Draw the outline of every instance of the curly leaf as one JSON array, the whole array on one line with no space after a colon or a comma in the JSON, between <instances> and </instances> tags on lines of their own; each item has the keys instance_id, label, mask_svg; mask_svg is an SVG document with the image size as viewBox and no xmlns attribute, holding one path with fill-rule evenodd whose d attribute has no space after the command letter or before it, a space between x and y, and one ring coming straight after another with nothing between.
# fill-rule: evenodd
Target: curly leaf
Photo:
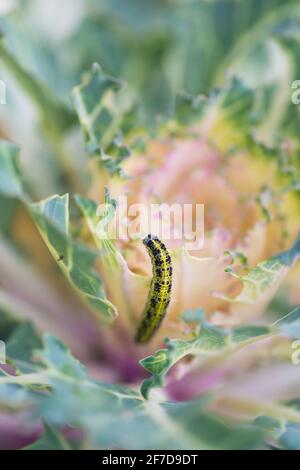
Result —
<instances>
[{"instance_id":1,"label":"curly leaf","mask_svg":"<svg viewBox=\"0 0 300 470\"><path fill-rule=\"evenodd\" d=\"M200 329L198 333L194 330L194 338L188 340L167 338L165 341L167 348L158 350L154 355L146 357L139 362L152 376L144 381L141 387L141 391L144 397L147 398L152 387L159 387L163 385L164 379L171 368L182 359L187 356L197 356L205 358L211 355L223 357L228 351L231 355L238 351L246 345L258 342L262 339L274 337L278 335L293 338L299 338L300 334L300 308L298 307L276 322L271 326L263 325L247 325L227 330L211 325L204 320L202 309L192 311L184 312L182 316L185 322L189 323L190 321L194 324L200 324Z\"/></svg>"},{"instance_id":2,"label":"curly leaf","mask_svg":"<svg viewBox=\"0 0 300 470\"><path fill-rule=\"evenodd\" d=\"M80 363L72 357L67 348L58 340L47 334L44 338L45 348L37 353L41 363L38 371L33 374L0 377L0 404L8 404L18 400L19 406L29 406L36 411L46 424L46 433L32 446L37 449L46 438L49 446L66 446L55 430L66 425L82 428L88 435L92 448L151 449L202 449L251 448L257 446L261 441L263 434L256 426L238 426L230 425L207 410L207 400L203 398L188 402L177 403L173 402L161 403L143 400L139 393L127 387L109 384L89 379ZM48 391L40 390L46 387Z\"/></svg>"},{"instance_id":3,"label":"curly leaf","mask_svg":"<svg viewBox=\"0 0 300 470\"><path fill-rule=\"evenodd\" d=\"M239 277L239 278L243 284L243 289L239 295L230 301L237 304L246 304L250 305L259 303L264 305L271 299L289 270L300 256L300 237L292 247L288 250L272 257L260 263L252 269L245 275Z\"/></svg>"},{"instance_id":4,"label":"curly leaf","mask_svg":"<svg viewBox=\"0 0 300 470\"><path fill-rule=\"evenodd\" d=\"M227 330L211 325L205 321L201 321L200 330L192 340L172 339L167 338L165 341L167 348L159 350L153 355L143 359L139 362L146 370L152 374L150 378L145 380L142 384L141 391L144 397L148 398L150 390L154 387L158 387L162 386L164 379L170 368L183 358L190 355L207 357L211 355L222 354L227 350L234 349L236 343L247 344L271 333L270 328L262 326L253 326L241 327L231 330Z\"/></svg>"},{"instance_id":5,"label":"curly leaf","mask_svg":"<svg viewBox=\"0 0 300 470\"><path fill-rule=\"evenodd\" d=\"M110 174L121 173L120 165L122 161L130 155L129 149L123 142L123 138L132 128L134 124L134 110L131 102L128 102L121 92L124 84L111 76L105 75L98 64L94 64L91 72L86 74L82 83L78 86L74 87L72 95L75 108L86 137L87 150L90 154L99 158L99 162L105 167Z\"/></svg>"},{"instance_id":6,"label":"curly leaf","mask_svg":"<svg viewBox=\"0 0 300 470\"><path fill-rule=\"evenodd\" d=\"M63 196L53 196L38 203L34 203L30 204L30 209L41 235L50 251L71 283L87 303L95 312L100 314L101 318L106 322L110 322L116 317L117 313L115 307L106 299L104 290L101 279L93 269L93 265L96 260L96 256L84 246L78 244L71 239L69 231L69 198L67 194Z\"/></svg>"},{"instance_id":7,"label":"curly leaf","mask_svg":"<svg viewBox=\"0 0 300 470\"><path fill-rule=\"evenodd\" d=\"M78 195L74 198L87 224L96 245L100 252L100 264L101 275L108 285L114 285L114 289L112 293L112 300L119 310L125 313L128 320L128 326L131 330L140 314L140 305L145 304L147 293L149 288L150 278L135 273L130 270L123 256L117 249L112 239L111 241L108 225L114 215L116 206L115 200L110 197L108 190L105 190L105 199L102 213L98 215L96 202Z\"/></svg>"},{"instance_id":8,"label":"curly leaf","mask_svg":"<svg viewBox=\"0 0 300 470\"><path fill-rule=\"evenodd\" d=\"M40 233L50 252L72 285L92 310L106 322L111 322L117 315L116 308L107 300L101 279L93 269L97 255L85 246L72 239L70 234L69 207L69 195L60 196L56 195L36 203L31 202L29 198L22 188L21 175L19 168L18 152L16 146L3 141L0 146L0 194L16 199L22 202L32 217Z\"/></svg>"},{"instance_id":9,"label":"curly leaf","mask_svg":"<svg viewBox=\"0 0 300 470\"><path fill-rule=\"evenodd\" d=\"M88 226L97 246L103 250L103 256L105 255L110 256L109 263L113 262L116 263L116 249L113 243L110 239L108 231L108 225L112 218L114 217L116 208L116 201L110 197L109 191L105 187L105 198L103 206L103 212L98 214L98 206L96 202L76 194L75 201L79 208Z\"/></svg>"}]
</instances>

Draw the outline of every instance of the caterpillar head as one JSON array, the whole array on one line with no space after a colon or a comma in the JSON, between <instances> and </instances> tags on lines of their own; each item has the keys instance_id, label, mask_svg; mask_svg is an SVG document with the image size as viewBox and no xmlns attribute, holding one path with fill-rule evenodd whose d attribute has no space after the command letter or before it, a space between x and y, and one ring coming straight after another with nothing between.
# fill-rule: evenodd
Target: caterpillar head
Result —
<instances>
[{"instance_id":1,"label":"caterpillar head","mask_svg":"<svg viewBox=\"0 0 300 470\"><path fill-rule=\"evenodd\" d=\"M151 241L156 240L158 240L158 237L154 235L148 234L143 240L144 245L149 246L147 245L151 245Z\"/></svg>"}]
</instances>

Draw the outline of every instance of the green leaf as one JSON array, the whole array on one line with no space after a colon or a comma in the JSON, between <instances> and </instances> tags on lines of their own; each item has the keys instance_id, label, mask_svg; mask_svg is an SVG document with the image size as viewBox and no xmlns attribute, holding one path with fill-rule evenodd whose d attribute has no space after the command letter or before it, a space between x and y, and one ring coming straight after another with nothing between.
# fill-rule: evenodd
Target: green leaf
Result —
<instances>
[{"instance_id":1,"label":"green leaf","mask_svg":"<svg viewBox=\"0 0 300 470\"><path fill-rule=\"evenodd\" d=\"M266 303L271 299L289 270L298 259L300 255L300 238L298 238L292 247L288 250L272 257L260 263L243 276L238 276L234 273L230 273L239 278L243 285L243 289L239 295L233 299L226 299L232 303L255 304L259 302Z\"/></svg>"},{"instance_id":2,"label":"green leaf","mask_svg":"<svg viewBox=\"0 0 300 470\"><path fill-rule=\"evenodd\" d=\"M30 402L30 394L26 388L19 384L9 383L1 383L1 380L7 380L7 377L5 375L4 377L0 376L0 409L2 408L21 409L27 406Z\"/></svg>"},{"instance_id":3,"label":"green leaf","mask_svg":"<svg viewBox=\"0 0 300 470\"><path fill-rule=\"evenodd\" d=\"M30 372L36 368L30 365L30 367L28 370L28 365L32 359L34 351L42 346L42 343L34 327L29 323L23 323L13 331L12 335L10 336L6 346L6 354L17 368L19 372L20 371L24 373Z\"/></svg>"},{"instance_id":4,"label":"green leaf","mask_svg":"<svg viewBox=\"0 0 300 470\"><path fill-rule=\"evenodd\" d=\"M256 338L260 336L269 334L270 332L270 328L266 326L256 325L250 325L248 326L243 326L235 328L232 332L232 336L231 338L233 342L237 342L245 341L252 338Z\"/></svg>"},{"instance_id":5,"label":"green leaf","mask_svg":"<svg viewBox=\"0 0 300 470\"><path fill-rule=\"evenodd\" d=\"M233 120L235 124L238 128L246 128L249 132L249 126L254 125L256 117L254 112L256 100L255 93L249 86L246 86L244 82L236 77L232 77L225 88L221 90L217 96L217 102L224 114L226 119Z\"/></svg>"},{"instance_id":6,"label":"green leaf","mask_svg":"<svg viewBox=\"0 0 300 470\"><path fill-rule=\"evenodd\" d=\"M53 427L47 424L44 424L44 432L38 440L32 444L22 449L25 450L72 450L68 443L65 439L62 434Z\"/></svg>"},{"instance_id":7,"label":"green leaf","mask_svg":"<svg viewBox=\"0 0 300 470\"><path fill-rule=\"evenodd\" d=\"M167 349L162 349L156 352L155 355L147 357L141 360L140 363L144 368L152 374L152 378L144 380L141 390L143 396L148 397L149 392L152 387L156 387L162 385L163 379L171 367L182 358L190 354L196 355L201 354L210 354L214 351L225 347L228 337L226 332L205 322L201 324L200 331L196 338L188 341L176 339L165 339Z\"/></svg>"},{"instance_id":8,"label":"green leaf","mask_svg":"<svg viewBox=\"0 0 300 470\"><path fill-rule=\"evenodd\" d=\"M218 89L213 89L208 96L201 95L193 96L187 93L181 93L176 96L174 107L171 110L170 115L166 116L166 121L160 118L169 133L189 133L193 136L192 124L196 125L207 118L209 123L216 127L216 131L212 130L213 138L215 138L214 132L224 133L224 142L228 141L228 150L233 150L242 145L245 146L249 139L253 125L257 122L260 117L256 111L259 100L254 90L247 86L243 81L236 77L231 77L223 87ZM227 138L226 132L230 127L229 139Z\"/></svg>"},{"instance_id":9,"label":"green leaf","mask_svg":"<svg viewBox=\"0 0 300 470\"><path fill-rule=\"evenodd\" d=\"M1 194L7 196L11 198L23 198L23 191L21 181L21 174L19 164L19 151L18 147L11 143L6 141L0 141L0 190Z\"/></svg>"},{"instance_id":10,"label":"green leaf","mask_svg":"<svg viewBox=\"0 0 300 470\"><path fill-rule=\"evenodd\" d=\"M34 77L26 70L19 63L9 51L4 42L2 37L0 43L0 61L19 83L23 90L30 98L38 110L40 119L45 128L52 129L59 133L63 132L75 123L75 115L53 95L51 93L46 86Z\"/></svg>"},{"instance_id":11,"label":"green leaf","mask_svg":"<svg viewBox=\"0 0 300 470\"><path fill-rule=\"evenodd\" d=\"M75 195L75 200L84 217L87 219L88 225L93 236L106 241L109 238L108 229L107 227L109 223L113 218L115 214L116 208L116 200L110 197L109 189L105 188L104 204L102 206L102 212L98 214L98 206L96 202L92 200L86 198L79 195Z\"/></svg>"},{"instance_id":12,"label":"green leaf","mask_svg":"<svg viewBox=\"0 0 300 470\"><path fill-rule=\"evenodd\" d=\"M191 340L173 339L166 338L166 349L160 349L156 353L141 360L140 364L153 375L142 383L141 391L144 397L148 398L150 390L154 387L162 387L165 376L174 365L183 358L189 355L202 357L206 357L210 355L216 355L219 351L223 356L227 352L234 354L235 348L238 350L245 345L259 341L263 338L283 334L295 338L300 338L300 308L298 307L287 315L276 322L271 327L264 325L247 325L227 330L217 327L211 325L202 319L202 310L189 311L183 313L182 317L191 321L200 323L200 331L197 333L193 333L195 337Z\"/></svg>"},{"instance_id":13,"label":"green leaf","mask_svg":"<svg viewBox=\"0 0 300 470\"><path fill-rule=\"evenodd\" d=\"M0 377L0 403L17 400L19 406L30 404L31 409L47 424L46 433L35 443L33 448L43 448L43 446L65 446L55 429L68 425L85 430L88 435L88 441L92 448L147 449L207 449L252 448L260 444L263 435L256 426L233 426L207 410L208 401L205 397L184 403L145 401L139 393L127 387L115 385L89 379L80 363L72 357L67 348L57 339L47 334L44 338L45 348L38 353L40 360L39 370L34 373L17 376ZM41 390L41 386L47 387L47 392Z\"/></svg>"},{"instance_id":14,"label":"green leaf","mask_svg":"<svg viewBox=\"0 0 300 470\"><path fill-rule=\"evenodd\" d=\"M298 306L293 310L289 313L277 321L273 324L273 327L276 328L290 336L296 338L300 338L300 307Z\"/></svg>"},{"instance_id":15,"label":"green leaf","mask_svg":"<svg viewBox=\"0 0 300 470\"><path fill-rule=\"evenodd\" d=\"M173 434L176 432L176 424L180 423L181 432L187 432L187 437L186 444L192 443L192 448L200 449L194 439L194 435L201 438L206 443L204 448L214 448L209 443L218 442L219 449L238 449L253 448L257 443L261 441L263 434L257 427L249 425L233 426L226 423L209 413L203 413L201 406L203 399L197 399L190 402L175 403L171 402L165 404L165 409L168 413L168 418L172 420L175 428ZM183 435L180 435L178 445L182 444ZM254 432L259 432L255 440L254 436ZM251 435L253 440L251 445ZM193 440L195 443L193 446Z\"/></svg>"},{"instance_id":16,"label":"green leaf","mask_svg":"<svg viewBox=\"0 0 300 470\"><path fill-rule=\"evenodd\" d=\"M19 326L19 322L14 318L6 312L0 309L0 328L1 340L7 342L8 338L11 336L15 329Z\"/></svg>"},{"instance_id":17,"label":"green leaf","mask_svg":"<svg viewBox=\"0 0 300 470\"><path fill-rule=\"evenodd\" d=\"M116 208L116 201L110 197L109 191L105 187L105 198L104 203L102 206L103 210L101 214L97 212L98 208L96 202L78 195L75 196L75 200L83 216L94 239L95 243L101 251L101 255L103 260L110 265L118 266L119 262L116 249L114 243L110 240L110 236L108 230L108 225L114 216Z\"/></svg>"},{"instance_id":18,"label":"green leaf","mask_svg":"<svg viewBox=\"0 0 300 470\"><path fill-rule=\"evenodd\" d=\"M289 450L300 450L300 425L298 424L292 423L288 423L287 422L285 431L282 433L279 439L279 445L281 445L284 449Z\"/></svg>"},{"instance_id":19,"label":"green leaf","mask_svg":"<svg viewBox=\"0 0 300 470\"><path fill-rule=\"evenodd\" d=\"M98 64L94 64L91 72L87 73L84 78L82 84L74 88L72 95L75 108L81 125L86 137L87 150L90 154L98 159L99 163L105 167L110 174L122 173L120 166L123 160L130 155L129 148L123 143L123 137L129 133L133 128L135 123L135 112L131 101L121 92L124 87L123 83L112 77L104 74L102 70Z\"/></svg>"},{"instance_id":20,"label":"green leaf","mask_svg":"<svg viewBox=\"0 0 300 470\"><path fill-rule=\"evenodd\" d=\"M0 196L0 211L1 215L0 224L0 231L4 236L9 237L11 229L13 225L18 208L18 199L13 199L9 196L6 196L2 194Z\"/></svg>"},{"instance_id":21,"label":"green leaf","mask_svg":"<svg viewBox=\"0 0 300 470\"><path fill-rule=\"evenodd\" d=\"M142 359L140 363L152 376L143 382L141 388L142 395L147 398L152 387L158 387L162 386L164 379L170 368L183 358L189 355L206 357L220 353L224 355L226 351L234 352L234 348L240 347L250 342L254 342L261 339L261 337L272 334L271 328L264 326L254 326L241 327L231 330L227 330L211 325L205 321L201 321L200 330L192 340L172 339L167 338L165 341L167 348L159 350L153 355ZM192 312L188 312L190 317Z\"/></svg>"},{"instance_id":22,"label":"green leaf","mask_svg":"<svg viewBox=\"0 0 300 470\"><path fill-rule=\"evenodd\" d=\"M91 251L79 245L71 239L69 231L69 198L67 194L63 196L54 196L40 202L30 204L30 210L43 239L55 259L73 286L94 312L105 322L110 322L114 320L117 314L116 309L106 298L102 282L99 276L93 269L93 265L96 260L96 255L93 256Z\"/></svg>"},{"instance_id":23,"label":"green leaf","mask_svg":"<svg viewBox=\"0 0 300 470\"><path fill-rule=\"evenodd\" d=\"M254 423L263 428L273 430L280 427L280 422L279 420L269 416L257 416L259 417L255 418Z\"/></svg>"},{"instance_id":24,"label":"green leaf","mask_svg":"<svg viewBox=\"0 0 300 470\"><path fill-rule=\"evenodd\" d=\"M76 124L76 113L72 110L67 101L63 102L58 96L49 89L45 83L35 76L31 70L35 70L35 66L27 68L28 59L27 55L28 51L26 45L25 60L18 61L13 53L10 52L11 43L7 47L2 37L0 39L0 63L2 68L6 71L17 84L17 95L21 94L22 99L26 98L29 102L29 108L33 108L37 118L30 122L29 135L36 135L36 139L40 142L37 148L35 143L30 150L34 159L40 159L40 151L48 157L46 161L43 156L43 162L38 165L43 165L45 171L51 172L50 181L54 183L55 179L55 188L78 187L78 183L74 177L76 167L72 158L69 153L67 141L68 133ZM15 94L13 89L10 105L17 118L20 108L13 103ZM63 79L61 74L57 75L56 80L53 78L51 69L51 75L54 82ZM32 169L26 167L26 175L32 175ZM30 181L39 187L39 181L34 182L34 178ZM23 44L19 44L19 50L16 51L18 56ZM46 194L43 190L41 194ZM28 46L27 38L25 41ZM9 138L15 138L10 135Z\"/></svg>"},{"instance_id":25,"label":"green leaf","mask_svg":"<svg viewBox=\"0 0 300 470\"><path fill-rule=\"evenodd\" d=\"M113 285L112 300L118 307L124 316L128 317L132 325L136 321L136 312L136 308L138 304L135 299L149 289L150 278L133 272L129 267L121 252L117 248L115 242L115 234L110 231L109 223L115 214L116 206L116 201L110 197L109 191L105 189L104 203L99 206L101 210L99 212L96 202L80 196L76 196L75 200L93 238L95 244L100 254L99 264L102 276L106 281L108 285Z\"/></svg>"},{"instance_id":26,"label":"green leaf","mask_svg":"<svg viewBox=\"0 0 300 470\"><path fill-rule=\"evenodd\" d=\"M30 208L36 224L39 229L42 236L46 242L52 254L58 258L62 257L62 263L67 266L70 264L71 260L69 251L71 241L69 239L69 196L67 194L63 196L58 196L56 195L37 203L31 203Z\"/></svg>"},{"instance_id":27,"label":"green leaf","mask_svg":"<svg viewBox=\"0 0 300 470\"><path fill-rule=\"evenodd\" d=\"M176 96L175 101L174 108L172 111L172 119L180 125L182 126L186 126L196 121L196 120L200 120L206 108L207 102L207 98L204 96L193 96L187 93L182 92Z\"/></svg>"},{"instance_id":28,"label":"green leaf","mask_svg":"<svg viewBox=\"0 0 300 470\"><path fill-rule=\"evenodd\" d=\"M289 419L285 419L275 420L269 417L259 417L254 420L254 424L269 430L271 431L273 439L277 448L287 450L300 450L300 426L299 422L293 422ZM299 400L295 399L297 400L292 400L285 403L286 409L291 411L295 410L299 411Z\"/></svg>"},{"instance_id":29,"label":"green leaf","mask_svg":"<svg viewBox=\"0 0 300 470\"><path fill-rule=\"evenodd\" d=\"M23 192L18 162L18 152L16 147L4 141L0 149L0 193L8 194L21 200L32 217L44 241L55 260L72 285L95 314L106 323L113 321L117 315L116 308L106 298L103 285L101 279L93 268L98 256L88 248L72 239L70 233L69 198L68 194L61 196L56 195L36 203L30 202L28 196Z\"/></svg>"},{"instance_id":30,"label":"green leaf","mask_svg":"<svg viewBox=\"0 0 300 470\"><path fill-rule=\"evenodd\" d=\"M72 377L74 379L82 380L86 378L86 374L85 367L76 359L72 356L68 348L59 340L55 337L49 334L45 334L44 339L45 344L45 348L37 353L40 357L41 361L50 369L51 368L55 369L63 375Z\"/></svg>"}]
</instances>

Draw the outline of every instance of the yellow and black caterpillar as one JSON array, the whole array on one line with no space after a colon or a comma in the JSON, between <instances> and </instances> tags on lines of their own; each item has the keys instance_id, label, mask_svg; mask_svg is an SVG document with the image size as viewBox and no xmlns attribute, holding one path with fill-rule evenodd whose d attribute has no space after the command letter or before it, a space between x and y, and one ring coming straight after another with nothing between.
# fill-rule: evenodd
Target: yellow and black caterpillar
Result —
<instances>
[{"instance_id":1,"label":"yellow and black caterpillar","mask_svg":"<svg viewBox=\"0 0 300 470\"><path fill-rule=\"evenodd\" d=\"M172 268L171 257L166 247L156 236L149 235L142 241L146 247L151 259L153 271L153 276L147 301L143 314L141 322L137 330L135 338L137 343L145 343L149 341L159 327L164 317L171 298L172 280Z\"/></svg>"}]
</instances>

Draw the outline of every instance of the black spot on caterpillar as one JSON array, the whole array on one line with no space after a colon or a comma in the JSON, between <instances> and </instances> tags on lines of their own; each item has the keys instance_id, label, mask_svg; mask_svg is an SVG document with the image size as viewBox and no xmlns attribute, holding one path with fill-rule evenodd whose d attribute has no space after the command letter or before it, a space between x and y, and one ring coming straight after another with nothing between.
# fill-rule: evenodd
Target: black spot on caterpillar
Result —
<instances>
[{"instance_id":1,"label":"black spot on caterpillar","mask_svg":"<svg viewBox=\"0 0 300 470\"><path fill-rule=\"evenodd\" d=\"M153 270L153 276L146 305L143 313L141 322L137 330L135 338L136 342L141 343L145 343L149 341L156 332L165 316L167 308L170 302L172 285L172 270L171 257L165 245L155 236L148 235L143 241L150 256Z\"/></svg>"}]
</instances>

